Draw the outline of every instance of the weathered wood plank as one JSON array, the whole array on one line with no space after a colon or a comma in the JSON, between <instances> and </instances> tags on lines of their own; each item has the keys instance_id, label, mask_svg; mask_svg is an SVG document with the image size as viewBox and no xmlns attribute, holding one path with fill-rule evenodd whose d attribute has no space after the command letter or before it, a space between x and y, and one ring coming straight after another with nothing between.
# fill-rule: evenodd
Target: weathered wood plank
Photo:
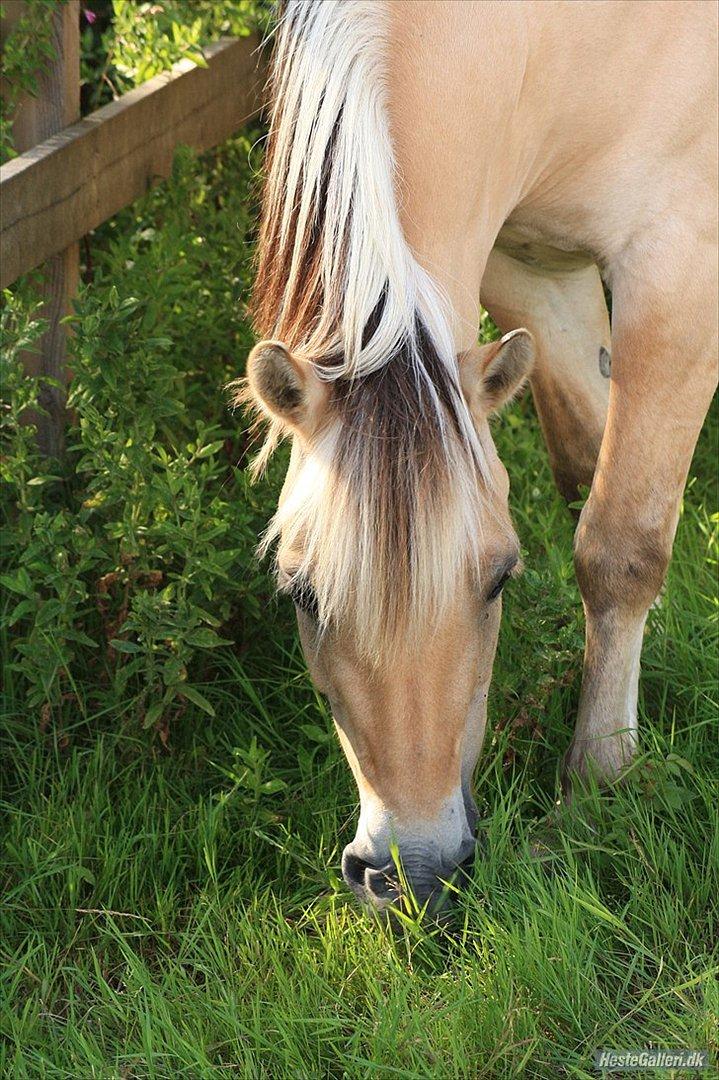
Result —
<instances>
[{"instance_id":1,"label":"weathered wood plank","mask_svg":"<svg viewBox=\"0 0 719 1080\"><path fill-rule=\"evenodd\" d=\"M205 50L209 67L201 69L186 60L22 154L0 168L0 286L5 287L21 275L68 246L148 190L154 180L169 174L175 147L183 143L200 151L207 150L232 134L260 110L265 79L259 58L255 36L221 41Z\"/></svg>"}]
</instances>

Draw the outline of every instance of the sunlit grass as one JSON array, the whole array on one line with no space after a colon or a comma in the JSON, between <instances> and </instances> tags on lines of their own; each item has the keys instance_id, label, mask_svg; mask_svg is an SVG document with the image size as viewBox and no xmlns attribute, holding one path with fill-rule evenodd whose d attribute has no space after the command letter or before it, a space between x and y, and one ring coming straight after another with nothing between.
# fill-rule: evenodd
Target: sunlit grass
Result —
<instances>
[{"instance_id":1,"label":"sunlit grass","mask_svg":"<svg viewBox=\"0 0 719 1080\"><path fill-rule=\"evenodd\" d=\"M217 713L176 728L167 751L136 734L109 729L106 717L71 717L44 732L13 705L5 721L5 882L2 920L3 1070L13 1077L213 1077L227 1072L245 1077L358 1077L591 1076L595 1046L716 1046L719 836L717 825L717 772L716 416L707 423L694 464L666 592L649 620L641 698L642 740L640 760L626 784L609 794L588 793L547 825L557 797L557 763L569 740L578 687L581 639L580 603L571 571L571 519L553 491L536 423L526 400L496 426L496 437L513 481L513 504L528 568L507 598L492 701L495 722L476 776L483 850L452 926L441 929L408 918L393 933L358 913L341 882L338 859L354 828L355 794L325 707L305 677L289 613L282 604L270 610L249 652L225 652L216 680L204 688Z\"/></svg>"}]
</instances>

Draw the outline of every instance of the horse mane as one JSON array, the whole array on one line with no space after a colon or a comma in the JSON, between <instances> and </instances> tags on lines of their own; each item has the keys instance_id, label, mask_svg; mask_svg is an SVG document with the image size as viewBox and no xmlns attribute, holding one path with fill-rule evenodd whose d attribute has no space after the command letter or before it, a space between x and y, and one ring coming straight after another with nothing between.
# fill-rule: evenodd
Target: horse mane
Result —
<instances>
[{"instance_id":1,"label":"horse mane","mask_svg":"<svg viewBox=\"0 0 719 1080\"><path fill-rule=\"evenodd\" d=\"M373 0L288 0L278 26L272 77L272 109L257 272L252 305L256 327L263 336L283 341L296 359L312 365L319 377L332 384L327 422L308 453L297 446L294 482L268 529L263 546L278 540L278 556L292 552L295 581L311 582L321 627L350 618L359 650L375 659L392 654L399 640L442 616L462 573L479 569L481 488L489 473L461 388L449 315L440 291L412 253L401 229L395 191L396 172L386 105L386 71L390 32L385 5ZM279 434L275 423L266 448L269 454Z\"/></svg>"}]
</instances>

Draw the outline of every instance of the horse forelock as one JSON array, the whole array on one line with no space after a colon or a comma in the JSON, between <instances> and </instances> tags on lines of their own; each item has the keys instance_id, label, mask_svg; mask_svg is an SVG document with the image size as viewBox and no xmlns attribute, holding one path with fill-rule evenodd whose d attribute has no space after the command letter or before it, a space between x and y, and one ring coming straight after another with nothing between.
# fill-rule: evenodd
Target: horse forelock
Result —
<instances>
[{"instance_id":1,"label":"horse forelock","mask_svg":"<svg viewBox=\"0 0 719 1080\"><path fill-rule=\"evenodd\" d=\"M254 305L255 321L261 333L284 342L297 358L309 362L332 387L322 429L303 450L291 484L265 537L264 547L277 540L278 561L298 579L312 582L321 629L336 622L353 627L360 651L377 659L437 619L447 607L461 573L478 571L481 530L481 491L490 474L461 390L449 315L439 289L413 256L401 228L395 197L395 170L386 109L384 76L389 37L384 5L372 0L288 0L278 31L273 79L274 97Z\"/></svg>"}]
</instances>

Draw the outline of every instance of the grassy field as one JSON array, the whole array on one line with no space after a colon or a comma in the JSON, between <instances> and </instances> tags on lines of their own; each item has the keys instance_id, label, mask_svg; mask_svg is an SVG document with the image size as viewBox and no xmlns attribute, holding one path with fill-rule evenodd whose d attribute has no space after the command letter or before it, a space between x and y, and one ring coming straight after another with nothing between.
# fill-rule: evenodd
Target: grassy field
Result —
<instances>
[{"instance_id":1,"label":"grassy field","mask_svg":"<svg viewBox=\"0 0 719 1080\"><path fill-rule=\"evenodd\" d=\"M557 794L557 761L568 742L578 689L581 619L571 566L571 521L553 488L530 403L524 399L496 423L496 437L513 482L513 506L528 570L508 591L491 705L492 727L476 779L485 845L452 932L411 927L392 938L357 912L339 878L339 852L353 834L355 796L326 711L304 674L289 612L283 604L267 607L250 648L224 651L214 681L203 688L217 715L183 723L166 750L133 733L109 731L99 715L45 730L9 697L3 732L6 885L3 900L3 1075L15 1077L358 1077L591 1076L594 1047L717 1047L719 906L716 587L716 414L705 428L694 463L666 593L648 623L641 698L642 756L627 785L609 795L588 795L560 819L545 858L531 858L528 850Z\"/></svg>"}]
</instances>

